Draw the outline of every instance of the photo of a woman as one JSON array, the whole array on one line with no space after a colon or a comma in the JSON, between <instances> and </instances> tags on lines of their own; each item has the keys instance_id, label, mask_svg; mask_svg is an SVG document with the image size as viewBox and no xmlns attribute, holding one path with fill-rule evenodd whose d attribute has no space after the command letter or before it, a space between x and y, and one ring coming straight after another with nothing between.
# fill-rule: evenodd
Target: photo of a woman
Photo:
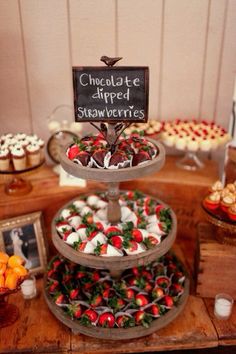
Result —
<instances>
[{"instance_id":1,"label":"photo of a woman","mask_svg":"<svg viewBox=\"0 0 236 354\"><path fill-rule=\"evenodd\" d=\"M28 256L28 249L29 245L28 240L23 241L22 237L23 235L22 229L20 228L15 228L11 230L10 235L12 241L13 247L13 253L21 257L25 262L24 266L28 269L30 269L32 266L32 262L27 258Z\"/></svg>"},{"instance_id":2,"label":"photo of a woman","mask_svg":"<svg viewBox=\"0 0 236 354\"><path fill-rule=\"evenodd\" d=\"M3 232L4 243L6 251L9 255L15 254L19 256L24 260L25 264L24 264L27 269L31 269L40 266L39 252L37 242L36 236L33 223L27 225L13 228Z\"/></svg>"}]
</instances>

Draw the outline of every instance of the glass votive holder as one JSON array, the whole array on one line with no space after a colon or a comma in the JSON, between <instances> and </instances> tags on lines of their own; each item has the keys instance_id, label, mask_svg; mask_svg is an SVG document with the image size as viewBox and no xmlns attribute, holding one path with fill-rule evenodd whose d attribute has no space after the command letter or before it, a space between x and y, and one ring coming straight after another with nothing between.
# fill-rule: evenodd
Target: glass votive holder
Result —
<instances>
[{"instance_id":1,"label":"glass votive holder","mask_svg":"<svg viewBox=\"0 0 236 354\"><path fill-rule=\"evenodd\" d=\"M21 285L21 291L24 298L25 299L31 299L37 296L36 280L35 276L31 275L29 275L29 277L25 280L24 281Z\"/></svg>"},{"instance_id":2,"label":"glass votive holder","mask_svg":"<svg viewBox=\"0 0 236 354\"><path fill-rule=\"evenodd\" d=\"M234 301L232 297L228 294L222 293L215 295L214 314L217 319L227 320L230 316L231 315Z\"/></svg>"}]
</instances>

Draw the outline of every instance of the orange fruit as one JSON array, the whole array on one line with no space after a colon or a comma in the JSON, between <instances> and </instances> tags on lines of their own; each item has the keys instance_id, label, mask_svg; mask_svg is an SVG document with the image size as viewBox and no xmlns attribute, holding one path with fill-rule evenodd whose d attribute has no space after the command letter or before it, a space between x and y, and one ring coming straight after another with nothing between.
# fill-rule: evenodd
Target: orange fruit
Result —
<instances>
[{"instance_id":1,"label":"orange fruit","mask_svg":"<svg viewBox=\"0 0 236 354\"><path fill-rule=\"evenodd\" d=\"M2 252L0 252L0 263L4 263L7 264L9 257L6 253Z\"/></svg>"},{"instance_id":2,"label":"orange fruit","mask_svg":"<svg viewBox=\"0 0 236 354\"><path fill-rule=\"evenodd\" d=\"M13 290L17 287L18 277L16 273L12 272L13 273L9 273L6 277L5 282L5 287L6 287L11 290Z\"/></svg>"},{"instance_id":3,"label":"orange fruit","mask_svg":"<svg viewBox=\"0 0 236 354\"><path fill-rule=\"evenodd\" d=\"M4 275L5 275L5 277L9 274L13 272L13 269L11 268L7 268Z\"/></svg>"},{"instance_id":4,"label":"orange fruit","mask_svg":"<svg viewBox=\"0 0 236 354\"><path fill-rule=\"evenodd\" d=\"M5 287L5 279L3 275L0 275L0 288L3 287Z\"/></svg>"},{"instance_id":5,"label":"orange fruit","mask_svg":"<svg viewBox=\"0 0 236 354\"><path fill-rule=\"evenodd\" d=\"M19 277L23 277L23 276L27 275L28 271L27 273L26 267L25 269L24 266L20 265L18 266L13 268L13 272L15 272Z\"/></svg>"},{"instance_id":6,"label":"orange fruit","mask_svg":"<svg viewBox=\"0 0 236 354\"><path fill-rule=\"evenodd\" d=\"M5 273L6 269L6 264L4 263L0 263L0 275L3 275Z\"/></svg>"},{"instance_id":7,"label":"orange fruit","mask_svg":"<svg viewBox=\"0 0 236 354\"><path fill-rule=\"evenodd\" d=\"M8 266L12 268L16 267L23 264L24 262L22 258L20 256L16 255L12 255L8 260Z\"/></svg>"}]
</instances>

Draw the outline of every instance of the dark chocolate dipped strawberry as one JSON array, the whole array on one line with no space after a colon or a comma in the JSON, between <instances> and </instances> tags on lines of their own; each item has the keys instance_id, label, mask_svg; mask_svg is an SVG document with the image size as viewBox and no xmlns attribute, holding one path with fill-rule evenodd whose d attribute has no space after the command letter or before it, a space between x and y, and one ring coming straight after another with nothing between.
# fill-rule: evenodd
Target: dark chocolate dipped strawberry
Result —
<instances>
[{"instance_id":1,"label":"dark chocolate dipped strawberry","mask_svg":"<svg viewBox=\"0 0 236 354\"><path fill-rule=\"evenodd\" d=\"M106 149L102 149L102 148L97 150L92 154L91 159L92 161L94 166L98 168L105 168L105 167L110 156L110 154Z\"/></svg>"},{"instance_id":2,"label":"dark chocolate dipped strawberry","mask_svg":"<svg viewBox=\"0 0 236 354\"><path fill-rule=\"evenodd\" d=\"M68 300L67 296L59 292L60 293L58 293L54 296L54 300L55 304L59 306L63 306L67 304L68 304L69 301Z\"/></svg>"},{"instance_id":3,"label":"dark chocolate dipped strawberry","mask_svg":"<svg viewBox=\"0 0 236 354\"><path fill-rule=\"evenodd\" d=\"M173 307L174 305L174 301L172 297L173 296L167 295L166 295L160 300L160 304L164 305L169 308Z\"/></svg>"},{"instance_id":4,"label":"dark chocolate dipped strawberry","mask_svg":"<svg viewBox=\"0 0 236 354\"><path fill-rule=\"evenodd\" d=\"M108 299L108 306L112 308L112 309L116 311L121 309L125 306L125 302L122 298L114 296Z\"/></svg>"},{"instance_id":5,"label":"dark chocolate dipped strawberry","mask_svg":"<svg viewBox=\"0 0 236 354\"><path fill-rule=\"evenodd\" d=\"M90 161L90 156L89 152L85 151L80 151L73 160L73 162L74 162L80 165L84 166L88 166Z\"/></svg>"},{"instance_id":6,"label":"dark chocolate dipped strawberry","mask_svg":"<svg viewBox=\"0 0 236 354\"><path fill-rule=\"evenodd\" d=\"M96 308L94 307L100 306L102 305L103 299L103 298L101 294L96 294L90 299L90 303L91 307Z\"/></svg>"},{"instance_id":7,"label":"dark chocolate dipped strawberry","mask_svg":"<svg viewBox=\"0 0 236 354\"><path fill-rule=\"evenodd\" d=\"M164 289L165 289L170 286L170 279L168 277L164 276L158 276L155 282L156 286L158 286Z\"/></svg>"},{"instance_id":8,"label":"dark chocolate dipped strawberry","mask_svg":"<svg viewBox=\"0 0 236 354\"><path fill-rule=\"evenodd\" d=\"M110 169L116 169L130 167L131 163L130 164L130 159L127 153L124 152L120 150L118 150L112 154L109 161L107 168Z\"/></svg>"},{"instance_id":9,"label":"dark chocolate dipped strawberry","mask_svg":"<svg viewBox=\"0 0 236 354\"><path fill-rule=\"evenodd\" d=\"M102 313L99 317L98 321L98 325L102 327L113 328L115 325L115 319L114 315L110 312L106 312Z\"/></svg>"},{"instance_id":10,"label":"dark chocolate dipped strawberry","mask_svg":"<svg viewBox=\"0 0 236 354\"><path fill-rule=\"evenodd\" d=\"M119 328L125 328L134 327L135 325L135 321L133 317L131 315L127 314L123 313L125 314L118 315L116 318L116 323Z\"/></svg>"},{"instance_id":11,"label":"dark chocolate dipped strawberry","mask_svg":"<svg viewBox=\"0 0 236 354\"><path fill-rule=\"evenodd\" d=\"M71 289L69 292L69 298L72 300L78 300L79 298L79 296L80 292L78 288L73 288L75 289Z\"/></svg>"},{"instance_id":12,"label":"dark chocolate dipped strawberry","mask_svg":"<svg viewBox=\"0 0 236 354\"><path fill-rule=\"evenodd\" d=\"M148 314L142 310L138 310L138 311L134 313L134 317L136 325L141 325L147 328L148 328L151 322L152 322L152 318L151 318L150 314Z\"/></svg>"},{"instance_id":13,"label":"dark chocolate dipped strawberry","mask_svg":"<svg viewBox=\"0 0 236 354\"><path fill-rule=\"evenodd\" d=\"M174 284L172 284L169 289L169 294L172 296L176 296L180 295L184 292L184 288L182 287L183 286L177 283Z\"/></svg>"},{"instance_id":14,"label":"dark chocolate dipped strawberry","mask_svg":"<svg viewBox=\"0 0 236 354\"><path fill-rule=\"evenodd\" d=\"M51 281L48 286L47 288L49 293L52 294L54 294L59 291L60 287L59 285L59 281L55 280L53 281Z\"/></svg>"},{"instance_id":15,"label":"dark chocolate dipped strawberry","mask_svg":"<svg viewBox=\"0 0 236 354\"><path fill-rule=\"evenodd\" d=\"M150 158L149 154L145 151L141 151L137 153L133 156L132 162L132 166L136 166L142 163L144 163L152 159Z\"/></svg>"},{"instance_id":16,"label":"dark chocolate dipped strawberry","mask_svg":"<svg viewBox=\"0 0 236 354\"><path fill-rule=\"evenodd\" d=\"M149 302L149 300L147 296L148 295L146 295L142 293L138 293L135 297L135 303L140 307L146 306Z\"/></svg>"},{"instance_id":17,"label":"dark chocolate dipped strawberry","mask_svg":"<svg viewBox=\"0 0 236 354\"><path fill-rule=\"evenodd\" d=\"M67 307L67 311L71 318L77 319L81 318L82 314L82 308L80 304L72 304Z\"/></svg>"},{"instance_id":18,"label":"dark chocolate dipped strawberry","mask_svg":"<svg viewBox=\"0 0 236 354\"><path fill-rule=\"evenodd\" d=\"M98 314L95 310L91 309L86 309L83 313L80 320L80 324L87 326L93 324L97 321L98 315Z\"/></svg>"},{"instance_id":19,"label":"dark chocolate dipped strawberry","mask_svg":"<svg viewBox=\"0 0 236 354\"><path fill-rule=\"evenodd\" d=\"M158 299L162 298L165 294L164 290L162 290L164 289L158 286L156 286L152 291L152 298L154 299Z\"/></svg>"},{"instance_id":20,"label":"dark chocolate dipped strawberry","mask_svg":"<svg viewBox=\"0 0 236 354\"><path fill-rule=\"evenodd\" d=\"M161 311L159 305L157 304L152 304L149 308L148 306L147 312L149 313L155 317L159 317L161 315Z\"/></svg>"}]
</instances>

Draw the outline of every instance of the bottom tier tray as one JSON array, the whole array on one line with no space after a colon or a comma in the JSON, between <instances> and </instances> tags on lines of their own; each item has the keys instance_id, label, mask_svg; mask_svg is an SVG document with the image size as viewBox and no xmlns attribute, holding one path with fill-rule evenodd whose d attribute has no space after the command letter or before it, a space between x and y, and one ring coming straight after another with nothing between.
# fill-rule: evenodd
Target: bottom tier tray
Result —
<instances>
[{"instance_id":1,"label":"bottom tier tray","mask_svg":"<svg viewBox=\"0 0 236 354\"><path fill-rule=\"evenodd\" d=\"M124 271L120 279L115 279L110 276L109 271L103 270L98 270L74 264L60 256L56 256L49 264L48 271L45 277L44 296L49 308L56 318L70 328L75 333L79 333L98 338L115 340L136 338L148 335L158 330L174 320L181 312L186 304L189 293L189 280L183 266L173 254L169 253L146 266L135 267Z\"/></svg>"}]
</instances>

